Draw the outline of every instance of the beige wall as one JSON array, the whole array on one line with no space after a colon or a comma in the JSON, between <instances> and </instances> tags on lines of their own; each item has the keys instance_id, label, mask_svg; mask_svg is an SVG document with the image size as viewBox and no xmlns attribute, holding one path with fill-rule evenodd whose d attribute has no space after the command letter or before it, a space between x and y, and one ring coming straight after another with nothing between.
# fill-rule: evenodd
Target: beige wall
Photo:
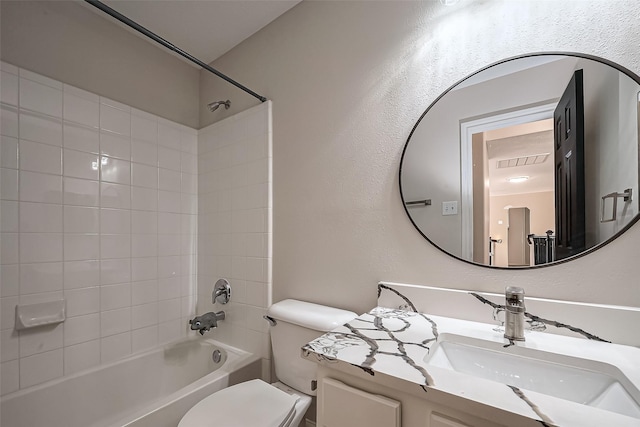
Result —
<instances>
[{"instance_id":1,"label":"beige wall","mask_svg":"<svg viewBox=\"0 0 640 427\"><path fill-rule=\"evenodd\" d=\"M106 20L89 9L83 2L61 1L1 1L0 6L1 49L0 57L4 61L97 94L194 128L198 127L199 90L198 69L167 52L153 46L118 24Z\"/></svg>"},{"instance_id":2,"label":"beige wall","mask_svg":"<svg viewBox=\"0 0 640 427\"><path fill-rule=\"evenodd\" d=\"M303 2L215 62L214 66L273 100L274 228L273 277L274 301L289 297L336 305L362 312L375 305L375 282L385 280L501 292L506 285L521 284L529 295L563 299L640 306L637 270L632 261L639 248L640 226L635 226L612 244L578 260L546 268L523 271L492 270L461 263L428 244L414 229L401 206L398 184L398 167L402 149L416 119L443 90L473 71L501 59L529 52L557 50L582 52L602 56L640 74L640 34L635 17L640 14L640 3L633 1L462 1L455 7L445 8L438 2ZM212 114L201 108L202 126L257 104L252 98L201 72L201 89L204 99L232 99L233 109Z\"/></svg>"}]
</instances>

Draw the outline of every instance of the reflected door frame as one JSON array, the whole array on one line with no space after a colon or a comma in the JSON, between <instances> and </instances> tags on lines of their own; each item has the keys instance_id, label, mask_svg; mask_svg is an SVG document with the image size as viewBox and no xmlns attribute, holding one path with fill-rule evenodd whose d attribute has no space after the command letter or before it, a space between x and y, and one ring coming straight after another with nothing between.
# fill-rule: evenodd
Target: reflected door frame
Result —
<instances>
[{"instance_id":1,"label":"reflected door frame","mask_svg":"<svg viewBox=\"0 0 640 427\"><path fill-rule=\"evenodd\" d=\"M498 113L481 118L466 120L460 122L461 188L461 206L460 210L461 218L461 259L473 260L473 167L472 138L474 134L516 125L553 118L553 114L558 102L558 99L537 105L526 107L513 111Z\"/></svg>"}]
</instances>

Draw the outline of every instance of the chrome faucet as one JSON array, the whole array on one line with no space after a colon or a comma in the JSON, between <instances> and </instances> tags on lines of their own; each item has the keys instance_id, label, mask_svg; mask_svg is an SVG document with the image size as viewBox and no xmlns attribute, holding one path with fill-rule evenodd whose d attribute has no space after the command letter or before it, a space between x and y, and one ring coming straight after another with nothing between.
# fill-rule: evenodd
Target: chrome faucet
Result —
<instances>
[{"instance_id":1,"label":"chrome faucet","mask_svg":"<svg viewBox=\"0 0 640 427\"><path fill-rule=\"evenodd\" d=\"M504 338L515 341L524 341L524 322L525 324L524 315L525 311L524 296L524 292L523 288L508 286L505 291L505 297L506 301L505 308L505 329Z\"/></svg>"},{"instance_id":2,"label":"chrome faucet","mask_svg":"<svg viewBox=\"0 0 640 427\"><path fill-rule=\"evenodd\" d=\"M198 330L201 335L203 335L205 331L209 331L211 328L217 328L217 322L226 318L224 310L218 312L209 312L201 316L197 316L193 319L189 321L191 331L192 330Z\"/></svg>"}]
</instances>

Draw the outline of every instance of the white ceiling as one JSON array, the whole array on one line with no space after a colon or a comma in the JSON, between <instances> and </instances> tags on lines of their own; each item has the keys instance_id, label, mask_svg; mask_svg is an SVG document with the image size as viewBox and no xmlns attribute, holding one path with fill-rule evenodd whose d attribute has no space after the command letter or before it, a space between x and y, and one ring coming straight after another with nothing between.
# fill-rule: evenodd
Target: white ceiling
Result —
<instances>
[{"instance_id":1,"label":"white ceiling","mask_svg":"<svg viewBox=\"0 0 640 427\"><path fill-rule=\"evenodd\" d=\"M274 20L302 0L162 0L102 0L105 4L131 19L184 51L206 63L210 63ZM167 50L136 31L129 29L159 48ZM114 19L92 6L87 6L107 19Z\"/></svg>"}]
</instances>

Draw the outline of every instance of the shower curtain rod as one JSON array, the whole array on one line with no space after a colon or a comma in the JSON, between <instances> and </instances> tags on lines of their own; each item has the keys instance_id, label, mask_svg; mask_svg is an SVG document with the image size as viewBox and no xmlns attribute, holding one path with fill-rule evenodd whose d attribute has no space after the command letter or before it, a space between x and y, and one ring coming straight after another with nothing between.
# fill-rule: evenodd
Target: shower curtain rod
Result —
<instances>
[{"instance_id":1,"label":"shower curtain rod","mask_svg":"<svg viewBox=\"0 0 640 427\"><path fill-rule=\"evenodd\" d=\"M167 41L129 18L97 0L84 0L88 3L121 22L141 33L172 51L173 51L192 62L230 83L253 96L263 102L267 101L267 99L225 75L198 59Z\"/></svg>"}]
</instances>

